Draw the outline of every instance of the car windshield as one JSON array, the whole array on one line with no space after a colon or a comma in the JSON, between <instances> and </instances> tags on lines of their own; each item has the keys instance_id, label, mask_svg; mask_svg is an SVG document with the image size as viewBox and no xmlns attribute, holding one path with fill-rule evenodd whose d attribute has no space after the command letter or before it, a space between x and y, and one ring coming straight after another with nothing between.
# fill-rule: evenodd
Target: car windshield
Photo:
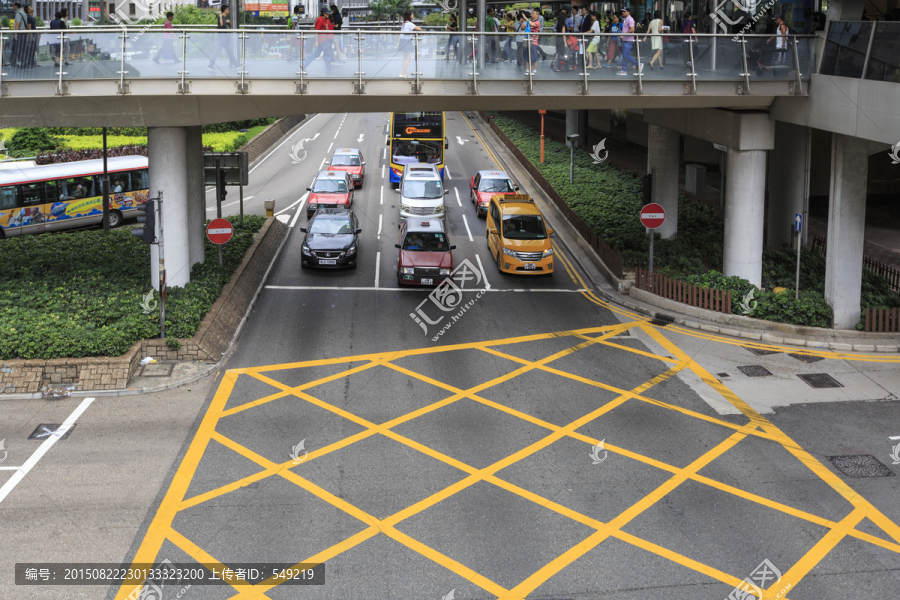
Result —
<instances>
[{"instance_id":1,"label":"car windshield","mask_svg":"<svg viewBox=\"0 0 900 600\"><path fill-rule=\"evenodd\" d=\"M324 234L328 235L341 234L349 234L353 233L352 225L349 218L314 218L309 228L308 232L314 234Z\"/></svg>"},{"instance_id":2,"label":"car windshield","mask_svg":"<svg viewBox=\"0 0 900 600\"><path fill-rule=\"evenodd\" d=\"M541 216L537 215L510 215L503 218L503 237L510 239L521 239L525 240L546 239L547 235Z\"/></svg>"},{"instance_id":3,"label":"car windshield","mask_svg":"<svg viewBox=\"0 0 900 600\"><path fill-rule=\"evenodd\" d=\"M402 141L394 141L391 152L392 160L395 164L399 164L404 165L409 164L420 163L439 164L441 161L443 146L441 140L427 141L418 141L415 145L411 139Z\"/></svg>"},{"instance_id":4,"label":"car windshield","mask_svg":"<svg viewBox=\"0 0 900 600\"><path fill-rule=\"evenodd\" d=\"M441 182L432 180L428 181L419 181L408 179L403 183L403 198L422 199L434 199L441 198L443 194Z\"/></svg>"},{"instance_id":5,"label":"car windshield","mask_svg":"<svg viewBox=\"0 0 900 600\"><path fill-rule=\"evenodd\" d=\"M434 252L450 250L443 232L408 232L402 245L402 250L417 251L428 251Z\"/></svg>"},{"instance_id":6,"label":"car windshield","mask_svg":"<svg viewBox=\"0 0 900 600\"><path fill-rule=\"evenodd\" d=\"M334 155L331 162L331 166L359 166L361 165L359 157L355 155Z\"/></svg>"},{"instance_id":7,"label":"car windshield","mask_svg":"<svg viewBox=\"0 0 900 600\"><path fill-rule=\"evenodd\" d=\"M346 183L344 180L332 179L317 179L314 184L312 190L315 193L344 193L348 192Z\"/></svg>"},{"instance_id":8,"label":"car windshield","mask_svg":"<svg viewBox=\"0 0 900 600\"><path fill-rule=\"evenodd\" d=\"M495 192L500 193L513 192L514 190L511 183L508 179L483 179L480 183L478 191L485 192Z\"/></svg>"}]
</instances>

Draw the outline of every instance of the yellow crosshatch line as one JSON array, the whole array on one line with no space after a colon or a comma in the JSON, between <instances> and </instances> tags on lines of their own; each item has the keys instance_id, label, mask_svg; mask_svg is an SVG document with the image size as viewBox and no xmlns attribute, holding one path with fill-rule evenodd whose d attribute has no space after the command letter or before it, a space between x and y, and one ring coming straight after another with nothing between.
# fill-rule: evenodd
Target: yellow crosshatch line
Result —
<instances>
[{"instance_id":1,"label":"yellow crosshatch line","mask_svg":"<svg viewBox=\"0 0 900 600\"><path fill-rule=\"evenodd\" d=\"M443 346L231 370L226 373L136 553L134 563L155 562L166 539L199 563L227 567L171 526L177 513L276 474L366 524L365 530L296 563L305 565L325 562L381 533L502 599L522 599L610 536L734 587L744 577L726 573L621 530L626 525L688 479L815 524L828 530L763 596L770 599L788 584L791 591L847 535L900 554L900 528L702 367L644 319L616 325ZM468 476L393 515L380 520L290 470L294 462L274 463L241 445L214 429L221 418L288 396L308 402L358 424L365 430L307 454L304 464L374 435L382 435L462 471ZM603 523L497 477L498 472L567 437L595 446L599 441L576 431L629 400L648 403L723 427L723 441L682 469L606 442L604 449L666 471L670 478L611 521ZM481 481L489 483L596 530L592 534L555 558L509 590L455 560L396 530L395 525ZM698 474L700 470L736 445L750 435L781 445L849 502L853 509L837 523ZM394 427L463 399L469 399L548 430L543 438L481 470L392 431ZM450 396L379 425L312 396L313 388L376 367L384 367L443 389ZM544 371L613 392L618 396L565 426L559 426L479 396L482 391L532 371ZM596 344L660 360L668 369L632 390L625 390L550 366L552 362ZM392 362L401 358L454 351L486 352L517 364L517 369L464 391ZM749 419L745 424L735 424L642 395L645 391L685 369L692 371ZM192 498L185 497L201 458L212 439L260 466L262 471ZM264 374L271 371L353 363L364 363L295 387L285 385ZM578 344L534 362L520 358L497 348L562 337L572 338ZM224 410L239 375L252 377L273 386L279 392ZM610 338L632 329L643 331L673 357L655 355L610 342ZM233 585L237 598L261 598L278 583L271 579L256 585ZM866 517L888 534L896 544L854 528ZM124 599L138 587L133 581L121 587L116 598Z\"/></svg>"}]
</instances>

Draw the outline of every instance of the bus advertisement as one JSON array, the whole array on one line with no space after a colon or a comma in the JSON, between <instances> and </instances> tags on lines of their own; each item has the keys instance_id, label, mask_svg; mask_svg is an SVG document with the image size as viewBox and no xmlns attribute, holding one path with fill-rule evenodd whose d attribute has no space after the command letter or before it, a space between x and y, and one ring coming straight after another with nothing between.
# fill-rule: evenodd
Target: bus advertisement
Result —
<instances>
[{"instance_id":1,"label":"bus advertisement","mask_svg":"<svg viewBox=\"0 0 900 600\"><path fill-rule=\"evenodd\" d=\"M70 229L100 224L103 216L102 197L103 161L98 159L0 170L0 238ZM125 217L137 215L136 207L147 201L149 195L148 158L139 156L108 158L110 227L120 226Z\"/></svg>"},{"instance_id":2,"label":"bus advertisement","mask_svg":"<svg viewBox=\"0 0 900 600\"><path fill-rule=\"evenodd\" d=\"M390 183L399 184L405 164L428 163L436 166L443 178L445 165L444 150L449 147L444 134L446 128L444 112L391 112L389 144L390 148Z\"/></svg>"}]
</instances>

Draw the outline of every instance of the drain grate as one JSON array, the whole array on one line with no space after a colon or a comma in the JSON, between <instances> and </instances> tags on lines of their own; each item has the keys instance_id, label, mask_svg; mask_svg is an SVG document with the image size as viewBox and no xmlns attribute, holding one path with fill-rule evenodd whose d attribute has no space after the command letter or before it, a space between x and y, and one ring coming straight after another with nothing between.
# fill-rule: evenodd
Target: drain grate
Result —
<instances>
[{"instance_id":1,"label":"drain grate","mask_svg":"<svg viewBox=\"0 0 900 600\"><path fill-rule=\"evenodd\" d=\"M739 366L736 368L749 377L763 377L772 375L773 374L764 367L760 365L750 365L748 366Z\"/></svg>"},{"instance_id":2,"label":"drain grate","mask_svg":"<svg viewBox=\"0 0 900 600\"><path fill-rule=\"evenodd\" d=\"M727 373L716 373L717 377L723 378L727 378L731 376Z\"/></svg>"},{"instance_id":3,"label":"drain grate","mask_svg":"<svg viewBox=\"0 0 900 600\"><path fill-rule=\"evenodd\" d=\"M843 386L831 376L825 373L818 373L816 374L798 374L797 376L811 387L816 388L838 388Z\"/></svg>"},{"instance_id":4,"label":"drain grate","mask_svg":"<svg viewBox=\"0 0 900 600\"><path fill-rule=\"evenodd\" d=\"M57 433L62 426L62 424L55 424L43 423L38 426L28 438L30 440L45 440L51 437L59 437L59 439L66 439L70 434L74 428L75 424L71 425L65 433L61 435Z\"/></svg>"},{"instance_id":5,"label":"drain grate","mask_svg":"<svg viewBox=\"0 0 900 600\"><path fill-rule=\"evenodd\" d=\"M792 353L788 353L788 357L789 356L802 362L807 364L814 363L819 361L824 360L824 357L805 354Z\"/></svg>"},{"instance_id":6,"label":"drain grate","mask_svg":"<svg viewBox=\"0 0 900 600\"><path fill-rule=\"evenodd\" d=\"M831 456L827 457L837 470L849 477L858 478L895 476L894 472L878 460L873 455L846 455L842 456Z\"/></svg>"},{"instance_id":7,"label":"drain grate","mask_svg":"<svg viewBox=\"0 0 900 600\"><path fill-rule=\"evenodd\" d=\"M651 324L657 326L664 327L675 322L675 318L672 316L659 313L655 313L655 318L651 320Z\"/></svg>"},{"instance_id":8,"label":"drain grate","mask_svg":"<svg viewBox=\"0 0 900 600\"><path fill-rule=\"evenodd\" d=\"M775 354L779 354L781 352L779 351L768 350L749 346L741 346L745 349L757 356L762 356Z\"/></svg>"}]
</instances>

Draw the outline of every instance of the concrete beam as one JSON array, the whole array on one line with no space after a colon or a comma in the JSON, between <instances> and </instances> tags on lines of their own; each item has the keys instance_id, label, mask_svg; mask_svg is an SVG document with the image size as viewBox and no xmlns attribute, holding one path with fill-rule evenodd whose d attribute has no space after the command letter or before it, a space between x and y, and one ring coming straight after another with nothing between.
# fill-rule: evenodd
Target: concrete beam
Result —
<instances>
[{"instance_id":1,"label":"concrete beam","mask_svg":"<svg viewBox=\"0 0 900 600\"><path fill-rule=\"evenodd\" d=\"M728 110L715 108L702 110L679 109L644 110L644 120L648 123L671 129L679 133L722 145L738 151L771 150L774 146L774 122L767 112L755 110Z\"/></svg>"}]
</instances>

